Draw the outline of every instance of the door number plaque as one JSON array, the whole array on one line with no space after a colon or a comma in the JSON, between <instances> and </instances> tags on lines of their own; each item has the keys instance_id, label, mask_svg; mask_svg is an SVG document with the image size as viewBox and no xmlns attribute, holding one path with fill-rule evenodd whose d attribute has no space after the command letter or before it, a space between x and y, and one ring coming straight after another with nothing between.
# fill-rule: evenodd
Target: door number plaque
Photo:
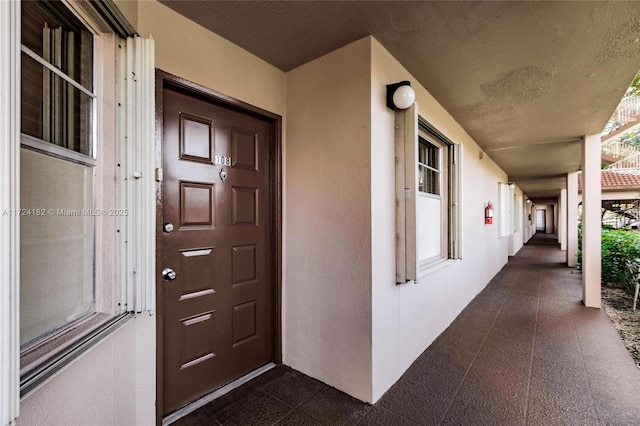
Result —
<instances>
[{"instance_id":1,"label":"door number plaque","mask_svg":"<svg viewBox=\"0 0 640 426\"><path fill-rule=\"evenodd\" d=\"M228 166L231 166L231 157L218 155L215 155L214 158L214 163L217 164Z\"/></svg>"}]
</instances>

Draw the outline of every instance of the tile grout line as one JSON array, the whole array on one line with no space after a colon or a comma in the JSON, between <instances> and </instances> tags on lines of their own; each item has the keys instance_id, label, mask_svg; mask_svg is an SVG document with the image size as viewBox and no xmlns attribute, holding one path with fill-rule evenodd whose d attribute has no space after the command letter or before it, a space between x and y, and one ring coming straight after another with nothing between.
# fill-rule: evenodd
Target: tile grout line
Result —
<instances>
[{"instance_id":1,"label":"tile grout line","mask_svg":"<svg viewBox=\"0 0 640 426\"><path fill-rule=\"evenodd\" d=\"M368 404L369 406L365 413L354 423L354 426L360 425L370 414L377 405L377 403L373 404ZM385 407L380 406L380 409L384 409L388 411L392 411L384 408ZM397 413L393 412L395 413L393 414L399 414Z\"/></svg>"},{"instance_id":2,"label":"tile grout line","mask_svg":"<svg viewBox=\"0 0 640 426\"><path fill-rule=\"evenodd\" d=\"M252 393L241 400L245 400L250 397L258 394L261 392L267 396L267 397L272 398L290 408L285 414L273 423L272 422L271 426L275 426L283 420L298 407L293 407L288 403L267 391L267 390L263 389L268 383L258 387L258 388ZM234 405L240 402L238 401L232 405ZM222 411L225 412L228 408ZM217 420L216 418L216 422L221 423Z\"/></svg>"},{"instance_id":3,"label":"tile grout line","mask_svg":"<svg viewBox=\"0 0 640 426\"><path fill-rule=\"evenodd\" d=\"M505 297L497 311L491 324L474 356L466 370L460 383L451 397L448 406L438 424L443 424L453 405L454 401L458 395L460 390L467 379L467 377L474 364L488 337L495 324L500 313L508 298L511 293L511 289L509 288ZM516 282L520 275L522 268L518 265L518 272L511 282L510 287Z\"/></svg>"},{"instance_id":4,"label":"tile grout line","mask_svg":"<svg viewBox=\"0 0 640 426\"><path fill-rule=\"evenodd\" d=\"M299 403L294 406L292 406L288 403L282 399L273 394L267 390L261 389L263 388L257 390L264 392L275 399L292 408L281 418L275 422L272 426L276 426L279 424L289 416L295 412L305 404L320 394L328 388L331 387L323 383L323 388L314 393ZM356 423L356 425L360 423L369 413L374 406L369 404L369 408L366 412Z\"/></svg>"},{"instance_id":5,"label":"tile grout line","mask_svg":"<svg viewBox=\"0 0 640 426\"><path fill-rule=\"evenodd\" d=\"M582 362L582 366L584 370L588 385L588 391L599 423L604 424L593 393L591 376L590 375L586 365L586 361L582 343L580 337L576 323L575 317L572 311L571 317L573 328L575 334L579 349ZM568 295L566 287L565 275L563 274L562 278L563 282L563 287L565 287L565 293L567 293L567 298L568 300Z\"/></svg>"},{"instance_id":6,"label":"tile grout line","mask_svg":"<svg viewBox=\"0 0 640 426\"><path fill-rule=\"evenodd\" d=\"M272 426L276 426L279 424L286 418L296 410L305 402L309 399L304 401L304 402L293 407L281 399L274 395L269 392L269 391L261 389L259 389L255 392L259 392L261 391L267 394L267 395L288 406L292 408L288 411L287 411L285 415L273 423Z\"/></svg>"},{"instance_id":7,"label":"tile grout line","mask_svg":"<svg viewBox=\"0 0 640 426\"><path fill-rule=\"evenodd\" d=\"M542 286L542 282L544 273L545 255L543 255L541 266L541 271L538 292L536 307L536 313L535 317L533 337L531 349L531 353L528 377L524 410L523 424L526 425L528 422L530 396L530 392L532 379L533 363L535 351L539 316L540 308L540 303ZM546 250L542 253L546 254Z\"/></svg>"},{"instance_id":8,"label":"tile grout line","mask_svg":"<svg viewBox=\"0 0 640 426\"><path fill-rule=\"evenodd\" d=\"M281 422L294 411L314 397L322 391L321 389L300 403L294 406L280 398L266 389L267 386L280 380L283 376L274 379L262 384L246 395L238 400L234 401L233 403L216 414L216 418L214 419L217 424L221 424L218 420L219 416L248 398L261 392L269 397L274 399L289 407L290 409L285 415L270 425L275 426Z\"/></svg>"},{"instance_id":9,"label":"tile grout line","mask_svg":"<svg viewBox=\"0 0 640 426\"><path fill-rule=\"evenodd\" d=\"M403 415L395 411L390 409L383 406L382 405L378 407L376 404L371 405L371 407L367 412L367 413L360 418L354 425L355 426L361 425L362 423L368 416L373 410L376 406L377 407L381 410L391 413L407 421L411 424L415 425L419 425L420 424Z\"/></svg>"}]
</instances>

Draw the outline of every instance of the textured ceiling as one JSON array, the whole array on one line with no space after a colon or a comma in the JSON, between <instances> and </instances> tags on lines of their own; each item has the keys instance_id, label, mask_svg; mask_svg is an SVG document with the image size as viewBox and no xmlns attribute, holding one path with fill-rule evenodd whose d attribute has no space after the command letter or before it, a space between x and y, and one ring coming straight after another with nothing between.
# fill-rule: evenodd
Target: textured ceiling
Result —
<instances>
[{"instance_id":1,"label":"textured ceiling","mask_svg":"<svg viewBox=\"0 0 640 426\"><path fill-rule=\"evenodd\" d=\"M283 70L287 71L367 35L373 35L425 86L492 158L532 197L553 197L564 184L561 175L579 169L581 161L581 136L601 131L640 66L640 2L496 2L310 1L161 1L171 8Z\"/></svg>"}]
</instances>

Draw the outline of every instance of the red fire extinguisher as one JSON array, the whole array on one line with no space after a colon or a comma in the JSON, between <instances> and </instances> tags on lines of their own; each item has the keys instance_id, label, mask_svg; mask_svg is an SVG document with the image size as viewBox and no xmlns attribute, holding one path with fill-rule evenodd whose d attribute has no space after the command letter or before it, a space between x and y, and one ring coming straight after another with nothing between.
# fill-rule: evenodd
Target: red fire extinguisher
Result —
<instances>
[{"instance_id":1,"label":"red fire extinguisher","mask_svg":"<svg viewBox=\"0 0 640 426\"><path fill-rule=\"evenodd\" d=\"M485 224L492 224L493 222L493 206L491 202L488 202L485 208Z\"/></svg>"}]
</instances>

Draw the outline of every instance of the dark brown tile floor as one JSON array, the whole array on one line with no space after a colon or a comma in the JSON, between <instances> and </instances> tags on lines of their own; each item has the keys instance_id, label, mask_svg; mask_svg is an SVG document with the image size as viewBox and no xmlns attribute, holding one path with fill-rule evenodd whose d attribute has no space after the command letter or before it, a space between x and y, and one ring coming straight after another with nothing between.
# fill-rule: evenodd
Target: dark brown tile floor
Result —
<instances>
[{"instance_id":1,"label":"dark brown tile floor","mask_svg":"<svg viewBox=\"0 0 640 426\"><path fill-rule=\"evenodd\" d=\"M278 366L240 388L177 421L174 425L436 425L442 424L477 425L640 425L640 374L604 311L581 306L581 275L563 265L564 255L551 236L537 235L503 268L459 316L413 364L397 383L373 406L361 402L301 373L284 366Z\"/></svg>"}]
</instances>

